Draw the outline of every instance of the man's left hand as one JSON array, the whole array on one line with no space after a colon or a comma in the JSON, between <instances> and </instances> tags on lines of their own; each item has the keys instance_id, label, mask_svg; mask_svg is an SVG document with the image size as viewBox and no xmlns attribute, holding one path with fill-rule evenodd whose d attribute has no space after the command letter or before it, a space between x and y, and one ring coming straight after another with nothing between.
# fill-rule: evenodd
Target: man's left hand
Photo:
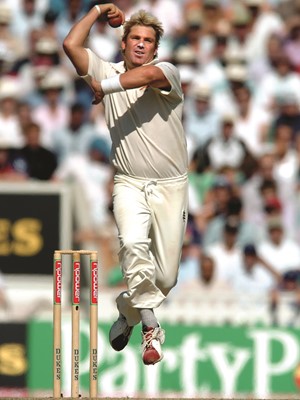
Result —
<instances>
[{"instance_id":1,"label":"man's left hand","mask_svg":"<svg viewBox=\"0 0 300 400\"><path fill-rule=\"evenodd\" d=\"M104 94L102 90L101 86L99 82L92 78L91 83L91 87L94 93L95 97L92 103L94 105L99 104L102 100L104 96Z\"/></svg>"}]
</instances>

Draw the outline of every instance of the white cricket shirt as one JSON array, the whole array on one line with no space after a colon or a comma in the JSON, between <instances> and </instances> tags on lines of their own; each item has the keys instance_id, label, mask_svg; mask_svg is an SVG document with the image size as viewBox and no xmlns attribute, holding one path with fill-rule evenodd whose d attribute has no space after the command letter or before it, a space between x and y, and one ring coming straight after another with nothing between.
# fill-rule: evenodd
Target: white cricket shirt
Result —
<instances>
[{"instance_id":1,"label":"white cricket shirt","mask_svg":"<svg viewBox=\"0 0 300 400\"><path fill-rule=\"evenodd\" d=\"M105 109L105 116L112 140L111 162L119 172L131 176L145 178L162 179L180 176L187 173L188 163L186 139L182 124L183 96L181 88L179 73L176 67L167 62L158 62L154 64L161 69L171 85L171 91L166 91L155 88L142 88L132 89L104 96L103 102ZM89 64L88 74L98 81L125 72L124 62L113 63L101 60L98 56L88 48Z\"/></svg>"}]
</instances>

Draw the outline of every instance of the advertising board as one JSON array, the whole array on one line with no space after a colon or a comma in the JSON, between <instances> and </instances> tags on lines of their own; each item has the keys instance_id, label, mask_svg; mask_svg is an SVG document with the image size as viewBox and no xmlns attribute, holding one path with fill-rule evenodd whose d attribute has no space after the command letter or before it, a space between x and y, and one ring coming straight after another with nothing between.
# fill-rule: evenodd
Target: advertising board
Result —
<instances>
[{"instance_id":1,"label":"advertising board","mask_svg":"<svg viewBox=\"0 0 300 400\"><path fill-rule=\"evenodd\" d=\"M299 374L298 364L300 359L300 332L296 329L261 327L207 326L187 325L164 325L166 332L166 341L164 345L164 359L154 366L144 366L141 360L140 349L141 337L139 327L135 329L129 344L123 352L114 352L110 347L108 341L108 333L110 325L100 323L98 332L99 352L98 358L99 374L99 396L133 396L137 394L153 397L174 394L184 397L199 397L210 394L220 395L226 397L237 395L265 397L271 394L299 394L298 382ZM29 328L29 364L28 386L32 390L43 389L52 390L52 324L48 321L32 321ZM71 382L70 362L71 346L71 322L67 320L62 323L63 330L62 341L62 357L63 385L65 396L69 394ZM88 391L89 363L88 345L89 341L89 321L81 321L81 332L80 381L83 393Z\"/></svg>"},{"instance_id":2,"label":"advertising board","mask_svg":"<svg viewBox=\"0 0 300 400\"><path fill-rule=\"evenodd\" d=\"M1 272L9 274L37 274L48 275L52 274L52 266L49 262L49 254L53 254L54 249L69 248L71 241L71 210L69 192L67 186L53 183L35 183L27 182L19 184L11 183L0 183L0 258Z\"/></svg>"}]
</instances>

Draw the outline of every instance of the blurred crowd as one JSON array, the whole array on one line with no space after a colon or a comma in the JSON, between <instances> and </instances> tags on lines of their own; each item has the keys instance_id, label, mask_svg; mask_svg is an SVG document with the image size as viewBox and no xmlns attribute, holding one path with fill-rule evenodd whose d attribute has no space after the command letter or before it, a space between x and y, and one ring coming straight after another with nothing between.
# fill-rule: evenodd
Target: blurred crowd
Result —
<instances>
[{"instance_id":1,"label":"blurred crowd","mask_svg":"<svg viewBox=\"0 0 300 400\"><path fill-rule=\"evenodd\" d=\"M293 292L296 316L300 308L300 200L299 196L300 160L300 0L115 0L116 4L124 11L127 18L138 9L147 9L162 21L165 33L159 48L159 59L172 62L179 68L185 99L184 120L189 156L190 203L187 229L176 291L195 289L205 292L232 291L238 293L261 293L268 296L274 323L281 292ZM0 181L27 181L72 182L77 188L76 192L85 208L85 218L79 218L74 235L74 243L81 247L83 243L93 243L101 249L106 285L122 284L117 258L118 242L111 211L112 170L109 163L110 139L105 123L103 105L92 106L93 95L86 83L78 77L62 49L62 41L74 23L97 2L87 0L0 0ZM101 16L90 33L87 46L104 59L116 62L121 60L120 43L122 28L112 29Z\"/></svg>"}]
</instances>

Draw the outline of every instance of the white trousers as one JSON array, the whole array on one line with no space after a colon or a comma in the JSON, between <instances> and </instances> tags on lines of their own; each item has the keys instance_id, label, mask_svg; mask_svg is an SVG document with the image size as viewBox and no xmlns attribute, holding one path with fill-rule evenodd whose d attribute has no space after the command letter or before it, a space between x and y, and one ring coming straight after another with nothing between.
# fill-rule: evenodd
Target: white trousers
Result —
<instances>
[{"instance_id":1,"label":"white trousers","mask_svg":"<svg viewBox=\"0 0 300 400\"><path fill-rule=\"evenodd\" d=\"M140 320L139 308L157 308L163 301L168 293L176 284L183 240L186 227L188 212L188 184L187 175L170 179L148 180L134 178L122 175L116 175L114 180L113 203L114 214L119 234L120 246L119 257L123 275L128 289L120 294L116 300L118 309L126 318L130 326L138 324Z\"/></svg>"}]
</instances>

